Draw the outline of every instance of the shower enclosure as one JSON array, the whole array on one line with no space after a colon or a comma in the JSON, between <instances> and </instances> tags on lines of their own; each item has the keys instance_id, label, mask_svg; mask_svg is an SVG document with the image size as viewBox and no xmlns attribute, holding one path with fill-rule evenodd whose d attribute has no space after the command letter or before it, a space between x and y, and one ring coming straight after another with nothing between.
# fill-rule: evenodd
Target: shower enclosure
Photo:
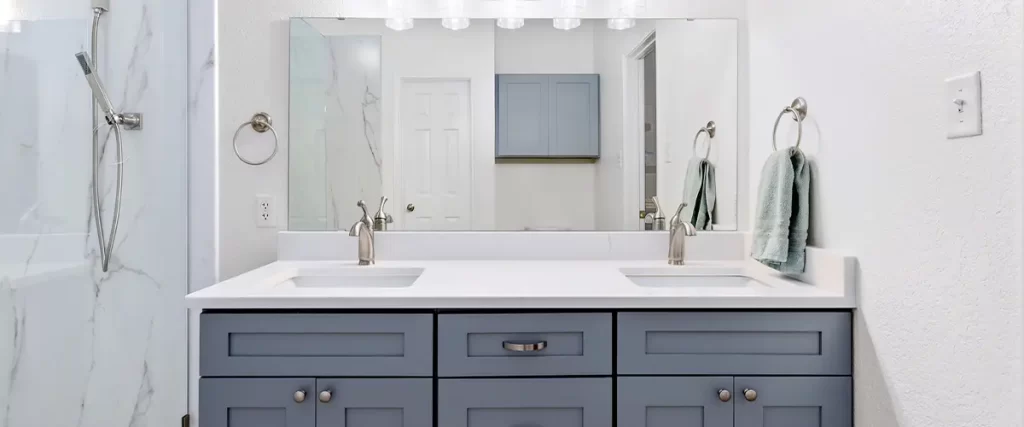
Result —
<instances>
[{"instance_id":1,"label":"shower enclosure","mask_svg":"<svg viewBox=\"0 0 1024 427\"><path fill-rule=\"evenodd\" d=\"M187 2L179 0L112 0L97 29L97 53L84 63L76 59L77 53L90 51L94 4L89 0L0 0L0 100L0 233L0 427L70 426L97 427L177 427L187 410L187 317L182 300L187 288L188 235L187 136ZM102 81L115 110L145 113L143 129L123 132L123 155L118 156L117 137L101 113L93 116L93 94L83 75L83 64ZM119 183L122 183L118 232L111 232ZM105 224L108 241L94 230L98 220ZM92 149L94 129L97 133L95 157Z\"/></svg>"}]
</instances>

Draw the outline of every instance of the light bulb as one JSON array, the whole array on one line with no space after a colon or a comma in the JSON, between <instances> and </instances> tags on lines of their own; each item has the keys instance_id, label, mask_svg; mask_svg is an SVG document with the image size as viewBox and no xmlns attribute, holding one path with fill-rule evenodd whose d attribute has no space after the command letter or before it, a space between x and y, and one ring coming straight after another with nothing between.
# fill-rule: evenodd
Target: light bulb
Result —
<instances>
[{"instance_id":1,"label":"light bulb","mask_svg":"<svg viewBox=\"0 0 1024 427\"><path fill-rule=\"evenodd\" d=\"M634 27L636 23L635 19L629 18L610 18L607 22L607 28L614 30L626 30L630 29Z\"/></svg>"},{"instance_id":2,"label":"light bulb","mask_svg":"<svg viewBox=\"0 0 1024 427\"><path fill-rule=\"evenodd\" d=\"M402 31L412 29L414 26L414 20L411 18L390 18L385 21L385 25L389 28L396 31Z\"/></svg>"},{"instance_id":3,"label":"light bulb","mask_svg":"<svg viewBox=\"0 0 1024 427\"><path fill-rule=\"evenodd\" d=\"M388 13L388 17L385 22L386 27L396 31L403 31L413 28L414 22L412 18L405 17L404 8L404 4L405 0L388 0L387 3Z\"/></svg>"},{"instance_id":4,"label":"light bulb","mask_svg":"<svg viewBox=\"0 0 1024 427\"><path fill-rule=\"evenodd\" d=\"M561 30L571 30L577 28L581 25L581 19L577 18L553 18L553 24L554 28Z\"/></svg>"},{"instance_id":5,"label":"light bulb","mask_svg":"<svg viewBox=\"0 0 1024 427\"><path fill-rule=\"evenodd\" d=\"M469 27L470 21L464 12L464 0L440 0L440 4L442 13L442 27L456 31L464 29Z\"/></svg>"},{"instance_id":6,"label":"light bulb","mask_svg":"<svg viewBox=\"0 0 1024 427\"><path fill-rule=\"evenodd\" d=\"M513 30L522 28L525 24L525 20L522 18L499 18L497 21L497 25L501 28L506 29Z\"/></svg>"},{"instance_id":7,"label":"light bulb","mask_svg":"<svg viewBox=\"0 0 1024 427\"><path fill-rule=\"evenodd\" d=\"M447 29L456 31L468 28L470 24L469 18L459 17L454 17L450 18L442 18L442 26Z\"/></svg>"}]
</instances>

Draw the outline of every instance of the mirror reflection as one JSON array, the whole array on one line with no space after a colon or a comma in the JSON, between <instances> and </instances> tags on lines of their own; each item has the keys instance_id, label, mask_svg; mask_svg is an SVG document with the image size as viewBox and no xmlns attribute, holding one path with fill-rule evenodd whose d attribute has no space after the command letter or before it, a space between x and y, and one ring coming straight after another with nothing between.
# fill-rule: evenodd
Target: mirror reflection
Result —
<instances>
[{"instance_id":1,"label":"mirror reflection","mask_svg":"<svg viewBox=\"0 0 1024 427\"><path fill-rule=\"evenodd\" d=\"M567 31L553 28L551 20L528 20L522 29L500 29L492 21L474 20L470 27L456 32L442 27L439 21L417 20L414 28L402 31L389 30L381 19L294 18L290 27L289 222L290 230L345 230L364 214L355 203L363 199L377 227L391 231L442 230L498 230L502 231L663 230L682 202L687 202L680 216L700 230L735 230L737 221L737 23L733 20L639 20L631 30L611 30L603 20L584 21L580 27Z\"/></svg>"}]
</instances>

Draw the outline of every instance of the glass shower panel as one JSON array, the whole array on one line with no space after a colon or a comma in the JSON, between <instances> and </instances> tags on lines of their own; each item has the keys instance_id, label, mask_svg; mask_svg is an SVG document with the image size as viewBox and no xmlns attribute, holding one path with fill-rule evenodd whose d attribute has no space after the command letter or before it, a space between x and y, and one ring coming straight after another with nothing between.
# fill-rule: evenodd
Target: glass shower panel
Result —
<instances>
[{"instance_id":1,"label":"glass shower panel","mask_svg":"<svg viewBox=\"0 0 1024 427\"><path fill-rule=\"evenodd\" d=\"M56 426L175 426L186 411L187 321L183 301L187 283L186 45L187 3L174 0L112 0L109 12L103 16L98 57L93 59L117 109L144 113L144 129L125 132L124 200L109 273L101 270L96 232L91 228L91 93L74 54L88 50L92 11L87 1L36 0L18 10L19 16L3 10L13 20L0 25L0 136L0 279L0 427ZM103 154L99 169L104 221L108 228L112 217L115 176L113 138L105 124L99 129Z\"/></svg>"}]
</instances>

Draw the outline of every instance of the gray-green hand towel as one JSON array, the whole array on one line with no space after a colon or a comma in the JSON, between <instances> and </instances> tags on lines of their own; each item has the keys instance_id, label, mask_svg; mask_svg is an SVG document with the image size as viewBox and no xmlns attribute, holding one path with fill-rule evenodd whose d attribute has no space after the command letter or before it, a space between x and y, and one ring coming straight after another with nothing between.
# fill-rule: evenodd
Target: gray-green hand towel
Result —
<instances>
[{"instance_id":1,"label":"gray-green hand towel","mask_svg":"<svg viewBox=\"0 0 1024 427\"><path fill-rule=\"evenodd\" d=\"M773 153L768 159L762 170L759 187L753 235L752 257L763 264L784 273L791 274L804 272L806 247L809 223L809 206L810 170L803 152L793 146Z\"/></svg>"},{"instance_id":2,"label":"gray-green hand towel","mask_svg":"<svg viewBox=\"0 0 1024 427\"><path fill-rule=\"evenodd\" d=\"M715 211L717 195L716 191L715 168L708 160L694 156L689 162L684 183L683 202L688 203L682 214L682 218L691 223L697 230L707 230L711 228Z\"/></svg>"}]
</instances>

